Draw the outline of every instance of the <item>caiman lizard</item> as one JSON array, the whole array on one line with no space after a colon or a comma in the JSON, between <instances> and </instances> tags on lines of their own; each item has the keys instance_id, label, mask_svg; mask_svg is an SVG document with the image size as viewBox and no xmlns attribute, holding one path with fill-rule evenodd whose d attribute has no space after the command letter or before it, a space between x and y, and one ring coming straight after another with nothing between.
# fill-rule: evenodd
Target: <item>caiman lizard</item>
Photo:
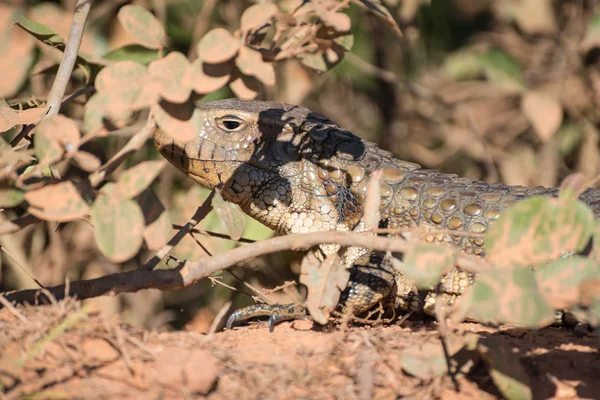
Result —
<instances>
[{"instance_id":1,"label":"caiman lizard","mask_svg":"<svg viewBox=\"0 0 600 400\"><path fill-rule=\"evenodd\" d=\"M484 233L505 208L526 197L537 195L557 196L556 188L510 186L475 181L431 170L421 169L419 165L393 158L392 154L342 128L327 118L302 107L281 103L230 99L198 103L199 120L197 136L192 142L178 143L159 129L155 135L155 145L164 157L194 180L209 189L219 188L226 199L239 205L244 212L280 234L293 234L333 230L358 232L366 230L362 221L367 183L373 171L383 170L381 191L380 226L388 228L418 228L428 242L451 243L467 254L484 256L482 235L468 236L464 232ZM418 293L402 284L403 275L394 271L389 254L358 249L348 255L344 261L350 268L350 280L339 302L358 314L382 303L405 310L432 313L434 303L441 292L449 304L473 282L473 275L456 269L443 278L437 298L432 292ZM234 312L227 325L257 316L270 316L269 325L306 314L304 307L291 305L256 305ZM592 208L596 218L600 217L600 188L590 188L579 197ZM321 258L337 249L324 245L314 251Z\"/></svg>"}]
</instances>

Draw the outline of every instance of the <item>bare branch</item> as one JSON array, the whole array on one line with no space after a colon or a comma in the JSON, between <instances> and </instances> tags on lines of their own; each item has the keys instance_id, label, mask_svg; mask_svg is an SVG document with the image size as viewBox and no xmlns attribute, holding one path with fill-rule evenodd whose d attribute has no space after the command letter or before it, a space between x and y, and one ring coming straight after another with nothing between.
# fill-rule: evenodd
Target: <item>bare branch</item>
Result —
<instances>
[{"instance_id":1,"label":"bare branch","mask_svg":"<svg viewBox=\"0 0 600 400\"><path fill-rule=\"evenodd\" d=\"M48 100L49 110L46 117L50 117L58 114L63 98L75 64L81 43L87 19L93 0L78 0L75 7L75 11L67 42L65 48L63 58L60 64L55 80L48 96Z\"/></svg>"},{"instance_id":2,"label":"bare branch","mask_svg":"<svg viewBox=\"0 0 600 400\"><path fill-rule=\"evenodd\" d=\"M286 250L305 250L320 244L337 244L343 246L356 246L380 251L405 252L411 249L416 243L406 241L400 238L381 237L363 233L328 231L322 232L276 237L236 248L213 257L203 257L198 260L184 262L174 269L149 271L139 269L110 275L94 279L71 282L69 294L80 299L85 299L108 294L116 294L154 288L163 290L180 288L194 284L218 271L259 256ZM37 289L21 290L3 294L9 301L19 303L30 303L49 302L47 292L58 300L65 297L65 285L59 285L41 290ZM479 273L487 266L484 260L462 254L458 255L458 266L469 272Z\"/></svg>"}]
</instances>

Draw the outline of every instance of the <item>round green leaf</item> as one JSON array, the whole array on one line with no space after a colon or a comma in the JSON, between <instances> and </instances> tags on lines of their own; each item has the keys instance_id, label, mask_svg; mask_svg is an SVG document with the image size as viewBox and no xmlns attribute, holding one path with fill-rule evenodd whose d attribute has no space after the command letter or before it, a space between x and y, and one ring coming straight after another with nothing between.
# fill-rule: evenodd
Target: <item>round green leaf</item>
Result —
<instances>
[{"instance_id":1,"label":"round green leaf","mask_svg":"<svg viewBox=\"0 0 600 400\"><path fill-rule=\"evenodd\" d=\"M537 196L520 201L515 205L502 213L501 217L490 227L485 243L487 258L494 263L508 265L514 264L523 265L531 265L555 259L563 253L583 250L591 237L594 227L594 218L591 211L585 204L578 200L569 198L561 198L557 199L545 196Z\"/></svg>"},{"instance_id":2,"label":"round green leaf","mask_svg":"<svg viewBox=\"0 0 600 400\"><path fill-rule=\"evenodd\" d=\"M236 55L239 49L239 40L234 38L228 31L222 28L217 28L206 33L198 43L197 48L198 57L205 62L217 64L230 60Z\"/></svg>"},{"instance_id":3,"label":"round green leaf","mask_svg":"<svg viewBox=\"0 0 600 400\"><path fill-rule=\"evenodd\" d=\"M24 192L20 190L12 188L4 187L0 189L0 207L5 208L9 208L14 207L20 204L24 199Z\"/></svg>"},{"instance_id":4,"label":"round green leaf","mask_svg":"<svg viewBox=\"0 0 600 400\"><path fill-rule=\"evenodd\" d=\"M465 293L466 301L470 306L467 316L475 321L497 325L507 323L534 328L546 326L554 322L554 309L546 303L538 288L535 275L530 269L517 266L506 268L493 268L480 275L470 290Z\"/></svg>"},{"instance_id":5,"label":"round green leaf","mask_svg":"<svg viewBox=\"0 0 600 400\"><path fill-rule=\"evenodd\" d=\"M445 245L436 244L418 243L410 250L405 253L402 260L404 265L403 272L409 285L414 285L420 289L428 289L439 283L442 276L449 272L456 265L457 257L457 253L456 249Z\"/></svg>"},{"instance_id":6,"label":"round green leaf","mask_svg":"<svg viewBox=\"0 0 600 400\"><path fill-rule=\"evenodd\" d=\"M593 259L578 257L573 257L556 260L546 264L542 264L535 267L535 272L537 280L541 293L549 304L556 309L567 309L579 304L580 300L579 285L585 280L589 278L596 278L600 279L600 263Z\"/></svg>"},{"instance_id":7,"label":"round green leaf","mask_svg":"<svg viewBox=\"0 0 600 400\"><path fill-rule=\"evenodd\" d=\"M87 204L81 196L80 192L73 182L66 181L55 184L47 185L41 188L25 193L24 198L29 204L28 211L33 215L41 219L49 221L64 222L75 220L83 217L89 214L89 208Z\"/></svg>"},{"instance_id":8,"label":"round green leaf","mask_svg":"<svg viewBox=\"0 0 600 400\"><path fill-rule=\"evenodd\" d=\"M123 198L132 198L136 196L146 189L158 175L166 165L166 160L158 160L156 161L148 161L140 163L129 169L119 176L114 189L114 195Z\"/></svg>"},{"instance_id":9,"label":"round green leaf","mask_svg":"<svg viewBox=\"0 0 600 400\"><path fill-rule=\"evenodd\" d=\"M144 216L139 206L135 201L101 194L94 203L91 210L91 221L94 227L96 240L101 251L106 257L115 262L123 262L133 257L140 249L143 241L142 237L144 228Z\"/></svg>"},{"instance_id":10,"label":"round green leaf","mask_svg":"<svg viewBox=\"0 0 600 400\"><path fill-rule=\"evenodd\" d=\"M60 160L65 151L70 153L76 151L80 137L79 129L75 122L61 114L49 118L43 119L37 128L34 137L35 153L40 163L49 164Z\"/></svg>"},{"instance_id":11,"label":"round green leaf","mask_svg":"<svg viewBox=\"0 0 600 400\"><path fill-rule=\"evenodd\" d=\"M157 49L162 47L165 36L165 32L163 27L153 14L141 7L136 5L126 5L119 10L118 19L123 27L139 44L152 49Z\"/></svg>"}]
</instances>

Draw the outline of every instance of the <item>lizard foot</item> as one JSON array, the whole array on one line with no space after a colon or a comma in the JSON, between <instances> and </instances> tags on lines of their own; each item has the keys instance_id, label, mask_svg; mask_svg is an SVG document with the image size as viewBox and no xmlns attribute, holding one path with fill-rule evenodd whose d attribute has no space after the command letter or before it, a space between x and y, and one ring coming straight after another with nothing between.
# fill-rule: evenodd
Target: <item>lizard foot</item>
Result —
<instances>
[{"instance_id":1,"label":"lizard foot","mask_svg":"<svg viewBox=\"0 0 600 400\"><path fill-rule=\"evenodd\" d=\"M231 329L233 325L256 317L269 317L268 322L268 326L271 333L273 331L276 324L283 321L304 318L308 316L308 312L305 306L294 304L257 304L255 305L246 307L238 310L231 314L226 323L226 328Z\"/></svg>"}]
</instances>

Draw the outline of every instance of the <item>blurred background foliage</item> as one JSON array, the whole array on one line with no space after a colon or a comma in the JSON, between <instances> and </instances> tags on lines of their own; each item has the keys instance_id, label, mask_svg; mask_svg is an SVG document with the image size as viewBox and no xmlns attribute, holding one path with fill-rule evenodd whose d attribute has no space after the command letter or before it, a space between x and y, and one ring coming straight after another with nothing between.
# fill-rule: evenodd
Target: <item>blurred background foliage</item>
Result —
<instances>
[{"instance_id":1,"label":"blurred background foliage","mask_svg":"<svg viewBox=\"0 0 600 400\"><path fill-rule=\"evenodd\" d=\"M276 84L261 87L257 98L299 104L326 115L345 128L393 152L399 158L474 179L517 185L556 186L567 173L580 172L590 181L600 173L599 137L600 115L600 1L588 0L387 0L382 2L401 29L403 40L385 20L354 5L344 12L350 17L353 47L330 72L315 71L306 60L290 59L275 63ZM146 291L88 301L110 313L122 313L129 323L161 329L184 328L207 331L220 309L252 303L245 281L256 287L272 287L295 278L300 260L297 254L279 254L251 261L219 277L182 290L168 292ZM36 287L32 276L44 285L100 276L140 266L154 253L147 249L123 264L114 264L102 256L94 242L93 232L87 220L63 224L44 222L0 238L2 249L1 290ZM0 26L5 36L0 46L0 97L14 107L30 108L44 101L62 55L54 48L42 44L18 28L10 28L15 11L49 27L62 37L67 38L75 0L26 2L14 0L0 4ZM167 47L194 58L198 41L213 28L222 27L232 33L239 28L243 12L256 2L232 0L150 0L132 2L151 11L166 29ZM116 20L120 8L130 2L107 0L93 4L81 50L95 58L110 53L119 60L118 50L135 42ZM184 224L209 193L169 166L154 183L153 190L167 208L174 224ZM196 259L207 253L216 254L237 245L230 241L198 235L188 236L172 253L178 259ZM85 150L106 162L136 130L121 129L115 134L86 144ZM60 110L84 127L84 99L77 99ZM299 301L301 293L294 285L268 295L275 302ZM243 237L257 240L269 237L273 232L250 220ZM159 157L150 142L128 161L128 165ZM216 215L212 212L199 229L226 232ZM68 93L82 87L86 72L77 68ZM227 85L204 99L236 97ZM277 3L282 11L296 6L298 1L286 0ZM12 219L20 210L10 210L0 218ZM73 169L61 173L77 174Z\"/></svg>"}]
</instances>

